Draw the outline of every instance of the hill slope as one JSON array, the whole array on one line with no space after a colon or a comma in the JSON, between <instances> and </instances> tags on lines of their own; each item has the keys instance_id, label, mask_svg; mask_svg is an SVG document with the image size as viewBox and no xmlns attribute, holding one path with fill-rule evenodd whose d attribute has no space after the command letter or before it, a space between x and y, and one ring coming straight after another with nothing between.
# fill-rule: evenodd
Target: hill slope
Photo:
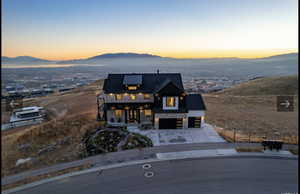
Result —
<instances>
[{"instance_id":1,"label":"hill slope","mask_svg":"<svg viewBox=\"0 0 300 194\"><path fill-rule=\"evenodd\" d=\"M240 84L231 88L226 89L216 93L219 94L233 95L242 96L246 96L267 95L298 95L298 76L284 76L282 77L272 77L255 79L245 83Z\"/></svg>"},{"instance_id":2,"label":"hill slope","mask_svg":"<svg viewBox=\"0 0 300 194\"><path fill-rule=\"evenodd\" d=\"M47 60L33 57L29 56L25 56L11 57L7 57L3 56L2 58L1 56L1 62L4 64L28 64L45 63L54 63L54 61Z\"/></svg>"}]
</instances>

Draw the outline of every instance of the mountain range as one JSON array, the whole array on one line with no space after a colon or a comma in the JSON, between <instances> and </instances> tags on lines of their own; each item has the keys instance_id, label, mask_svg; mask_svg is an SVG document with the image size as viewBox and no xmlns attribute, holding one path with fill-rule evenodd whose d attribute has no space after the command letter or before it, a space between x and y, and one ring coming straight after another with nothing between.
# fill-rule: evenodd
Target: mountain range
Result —
<instances>
[{"instance_id":1,"label":"mountain range","mask_svg":"<svg viewBox=\"0 0 300 194\"><path fill-rule=\"evenodd\" d=\"M183 59L157 56L158 55L131 53L109 53L82 59L65 60L61 61L47 60L26 56L17 57L13 58L9 57L2 57L1 62L7 67L10 65L28 64L29 66L33 66L36 64L75 64L82 69L88 67L99 68L95 71L114 72L152 72L159 68L162 72L180 72L186 75L217 76L235 76L239 77L252 76L273 76L293 75L298 74L298 53L293 53L277 55L261 58L201 58L187 58Z\"/></svg>"},{"instance_id":2,"label":"mountain range","mask_svg":"<svg viewBox=\"0 0 300 194\"><path fill-rule=\"evenodd\" d=\"M251 59L239 58L234 58L236 57L230 58L179 58L163 57L156 55L147 54L129 53L106 53L108 54L103 54L83 59L61 60L62 61L54 60L47 60L39 58L28 56L8 57L4 56L1 57L1 64L34 64L45 63L68 64L73 64L71 63L79 64L83 64L90 63L94 64L100 62L110 62L114 60L126 59L129 60L139 60L137 59L147 60L154 59L158 62L164 62L162 63L169 62L181 61L188 62L195 62L199 61L204 62L210 62L217 61L215 62L226 61L234 61L239 60L243 61L264 60L273 60L271 59L279 60L283 60L298 59L298 53L293 53L277 55L272 56L268 57Z\"/></svg>"}]
</instances>

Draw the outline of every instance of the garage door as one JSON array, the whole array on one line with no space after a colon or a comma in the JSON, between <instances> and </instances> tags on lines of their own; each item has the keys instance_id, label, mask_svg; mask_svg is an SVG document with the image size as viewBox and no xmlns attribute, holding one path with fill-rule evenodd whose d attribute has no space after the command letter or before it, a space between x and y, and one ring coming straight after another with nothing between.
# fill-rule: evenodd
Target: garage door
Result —
<instances>
[{"instance_id":1,"label":"garage door","mask_svg":"<svg viewBox=\"0 0 300 194\"><path fill-rule=\"evenodd\" d=\"M163 118L159 119L159 129L181 129L182 127L182 118L164 118L162 119Z\"/></svg>"},{"instance_id":2,"label":"garage door","mask_svg":"<svg viewBox=\"0 0 300 194\"><path fill-rule=\"evenodd\" d=\"M200 128L201 126L201 117L188 117L188 128Z\"/></svg>"}]
</instances>

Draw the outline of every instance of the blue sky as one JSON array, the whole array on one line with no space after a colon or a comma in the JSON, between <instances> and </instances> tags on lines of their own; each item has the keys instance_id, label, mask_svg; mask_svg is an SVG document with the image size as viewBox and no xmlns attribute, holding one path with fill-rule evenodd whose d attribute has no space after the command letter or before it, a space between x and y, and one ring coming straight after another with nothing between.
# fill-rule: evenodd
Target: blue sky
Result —
<instances>
[{"instance_id":1,"label":"blue sky","mask_svg":"<svg viewBox=\"0 0 300 194\"><path fill-rule=\"evenodd\" d=\"M28 55L50 59L58 59L81 58L109 52L133 52L158 54L163 56L184 57L210 57L227 56L246 57L276 54L277 53L298 51L298 1L293 0L186 0L74 0L2 0L2 55L9 56Z\"/></svg>"}]
</instances>

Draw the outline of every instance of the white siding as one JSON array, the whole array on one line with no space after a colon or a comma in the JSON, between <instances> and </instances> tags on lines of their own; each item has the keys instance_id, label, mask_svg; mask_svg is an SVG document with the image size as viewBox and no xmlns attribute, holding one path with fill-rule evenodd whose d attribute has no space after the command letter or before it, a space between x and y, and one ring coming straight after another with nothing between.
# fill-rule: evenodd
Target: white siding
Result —
<instances>
[{"instance_id":1,"label":"white siding","mask_svg":"<svg viewBox=\"0 0 300 194\"><path fill-rule=\"evenodd\" d=\"M186 116L191 117L201 117L205 115L205 112L200 110L190 110L189 112L188 110L188 115Z\"/></svg>"}]
</instances>

